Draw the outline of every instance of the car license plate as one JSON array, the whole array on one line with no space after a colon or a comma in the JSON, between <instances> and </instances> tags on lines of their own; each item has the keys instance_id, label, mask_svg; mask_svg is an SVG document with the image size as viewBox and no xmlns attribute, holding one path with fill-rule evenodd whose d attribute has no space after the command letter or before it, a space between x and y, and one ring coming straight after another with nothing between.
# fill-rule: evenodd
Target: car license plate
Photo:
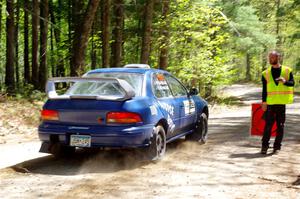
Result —
<instances>
[{"instance_id":1,"label":"car license plate","mask_svg":"<svg viewBox=\"0 0 300 199\"><path fill-rule=\"evenodd\" d=\"M91 136L87 135L71 135L70 140L70 146L83 147L90 147L91 145Z\"/></svg>"}]
</instances>

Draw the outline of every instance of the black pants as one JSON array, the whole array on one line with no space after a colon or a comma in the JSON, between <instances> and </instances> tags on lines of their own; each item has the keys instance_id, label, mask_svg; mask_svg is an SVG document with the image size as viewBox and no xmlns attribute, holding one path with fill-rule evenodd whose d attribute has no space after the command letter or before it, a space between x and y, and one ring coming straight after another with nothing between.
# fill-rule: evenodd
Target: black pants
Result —
<instances>
[{"instance_id":1,"label":"black pants","mask_svg":"<svg viewBox=\"0 0 300 199\"><path fill-rule=\"evenodd\" d=\"M262 140L262 147L269 147L269 139L270 141L272 127L275 121L277 122L277 134L273 147L275 149L279 149L281 148L281 144L283 137L284 132L285 114L286 109L285 105L269 105L268 104L267 109L265 114L266 124L264 131L264 134Z\"/></svg>"}]
</instances>

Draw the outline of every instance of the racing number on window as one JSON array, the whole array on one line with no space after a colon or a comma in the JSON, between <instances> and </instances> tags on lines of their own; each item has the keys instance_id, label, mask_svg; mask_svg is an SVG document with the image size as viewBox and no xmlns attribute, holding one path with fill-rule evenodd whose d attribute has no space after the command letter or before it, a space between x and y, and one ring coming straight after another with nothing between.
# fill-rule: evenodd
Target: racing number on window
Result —
<instances>
[{"instance_id":1,"label":"racing number on window","mask_svg":"<svg viewBox=\"0 0 300 199\"><path fill-rule=\"evenodd\" d=\"M163 74L158 73L153 75L153 85L154 93L157 98L170 97L172 96L172 94Z\"/></svg>"}]
</instances>

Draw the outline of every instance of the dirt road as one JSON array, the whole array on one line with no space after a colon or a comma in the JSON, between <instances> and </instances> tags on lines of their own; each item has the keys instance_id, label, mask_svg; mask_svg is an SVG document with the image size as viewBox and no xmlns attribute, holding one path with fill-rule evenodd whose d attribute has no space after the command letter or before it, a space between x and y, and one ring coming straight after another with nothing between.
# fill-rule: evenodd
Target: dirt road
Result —
<instances>
[{"instance_id":1,"label":"dirt road","mask_svg":"<svg viewBox=\"0 0 300 199\"><path fill-rule=\"evenodd\" d=\"M166 157L158 162L147 162L143 161L142 155L133 151L121 151L117 150L101 151L97 154L90 152L78 152L75 157L58 161L51 156L41 157L26 161L0 170L0 198L131 198L241 198L300 198L300 135L298 123L300 122L300 98L296 96L296 103L287 107L287 113L286 132L282 149L279 154L260 155L260 138L249 138L250 103L259 99L260 89L246 85L236 85L222 92L240 99L239 105L234 107L212 107L209 122L209 138L205 146L180 140L168 145ZM12 154L12 156L21 154Z\"/></svg>"}]
</instances>

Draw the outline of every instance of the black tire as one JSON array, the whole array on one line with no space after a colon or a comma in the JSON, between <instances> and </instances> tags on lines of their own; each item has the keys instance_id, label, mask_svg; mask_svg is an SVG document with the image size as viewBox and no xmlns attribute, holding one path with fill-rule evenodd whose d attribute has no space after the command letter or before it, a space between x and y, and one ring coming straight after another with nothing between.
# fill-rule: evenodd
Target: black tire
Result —
<instances>
[{"instance_id":1,"label":"black tire","mask_svg":"<svg viewBox=\"0 0 300 199\"><path fill-rule=\"evenodd\" d=\"M148 159L153 160L157 160L161 159L164 155L166 151L166 136L164 128L161 126L159 125L154 128L152 136L150 140L150 146L146 149L147 157Z\"/></svg>"},{"instance_id":2,"label":"black tire","mask_svg":"<svg viewBox=\"0 0 300 199\"><path fill-rule=\"evenodd\" d=\"M69 157L73 155L75 152L75 147L71 147L69 146L63 145L57 142L58 143L55 143L51 144L49 149L50 153L54 155L57 158L65 157Z\"/></svg>"},{"instance_id":3,"label":"black tire","mask_svg":"<svg viewBox=\"0 0 300 199\"><path fill-rule=\"evenodd\" d=\"M187 135L186 136L186 140L192 141L199 142L204 144L205 143L207 139L208 123L208 119L206 114L204 113L202 113L198 118L196 124L192 133Z\"/></svg>"}]
</instances>

